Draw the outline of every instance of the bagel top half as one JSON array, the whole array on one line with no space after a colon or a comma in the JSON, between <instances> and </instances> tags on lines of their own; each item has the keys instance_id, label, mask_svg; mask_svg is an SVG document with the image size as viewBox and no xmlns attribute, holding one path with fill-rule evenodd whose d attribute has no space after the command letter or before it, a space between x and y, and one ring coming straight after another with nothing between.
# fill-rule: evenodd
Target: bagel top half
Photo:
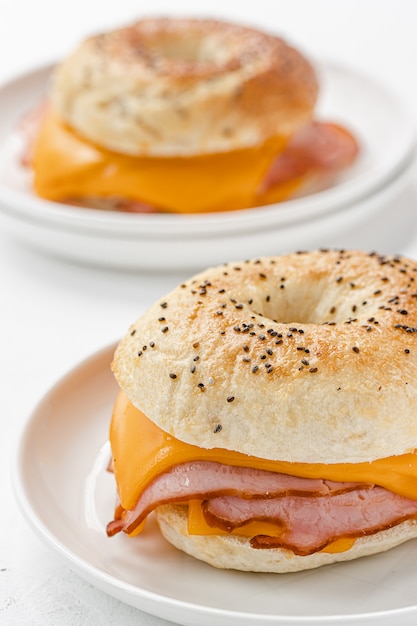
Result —
<instances>
[{"instance_id":1,"label":"bagel top half","mask_svg":"<svg viewBox=\"0 0 417 626\"><path fill-rule=\"evenodd\" d=\"M130 329L117 348L112 367L117 381L132 403L161 428L178 439L205 448L223 448L266 459L306 463L360 463L413 451L417 445L417 263L408 259L354 251L315 251L234 263L206 270L179 286L149 309Z\"/></svg>"},{"instance_id":2,"label":"bagel top half","mask_svg":"<svg viewBox=\"0 0 417 626\"><path fill-rule=\"evenodd\" d=\"M288 137L311 118L316 101L318 86L314 70L302 54L277 37L248 27L207 19L183 19L149 18L109 32L88 38L57 68L52 85L52 101L60 117L85 138L107 149L130 155L181 156L215 153L260 145L271 137Z\"/></svg>"}]
</instances>

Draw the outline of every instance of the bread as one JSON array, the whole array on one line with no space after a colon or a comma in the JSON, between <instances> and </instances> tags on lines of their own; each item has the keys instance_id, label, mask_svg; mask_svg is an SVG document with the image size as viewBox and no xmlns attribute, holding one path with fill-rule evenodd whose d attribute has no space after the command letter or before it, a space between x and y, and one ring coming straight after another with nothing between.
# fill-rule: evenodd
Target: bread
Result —
<instances>
[{"instance_id":1,"label":"bread","mask_svg":"<svg viewBox=\"0 0 417 626\"><path fill-rule=\"evenodd\" d=\"M400 257L383 256L356 251L315 251L229 264L202 272L153 305L130 329L117 348L112 366L116 379L133 404L162 429L180 440L205 448L223 448L266 459L306 463L361 463L413 451L417 446L417 291L416 287L417 263Z\"/></svg>"},{"instance_id":2,"label":"bread","mask_svg":"<svg viewBox=\"0 0 417 626\"><path fill-rule=\"evenodd\" d=\"M52 85L52 101L61 118L84 137L101 147L129 155L187 156L227 151L259 145L272 136L289 136L311 118L317 96L318 86L314 69L302 54L277 37L251 28L213 20L148 18L126 27L88 38L57 68Z\"/></svg>"}]
</instances>

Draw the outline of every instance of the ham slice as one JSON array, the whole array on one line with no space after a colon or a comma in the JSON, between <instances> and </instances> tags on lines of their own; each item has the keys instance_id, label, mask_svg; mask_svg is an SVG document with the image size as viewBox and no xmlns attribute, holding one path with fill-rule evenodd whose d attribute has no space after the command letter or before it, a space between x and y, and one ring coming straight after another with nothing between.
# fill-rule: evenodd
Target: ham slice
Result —
<instances>
[{"instance_id":1,"label":"ham slice","mask_svg":"<svg viewBox=\"0 0 417 626\"><path fill-rule=\"evenodd\" d=\"M260 192L264 192L270 188L287 182L295 178L302 177L310 173L319 173L336 174L352 164L359 152L359 147L354 137L344 128L334 123L314 121L297 132L290 140L286 148L273 162L262 184Z\"/></svg>"},{"instance_id":2,"label":"ham slice","mask_svg":"<svg viewBox=\"0 0 417 626\"><path fill-rule=\"evenodd\" d=\"M417 516L417 501L412 500L391 492L381 487L375 486L368 489L358 489L325 497L309 497L285 496L280 498L249 500L233 496L213 498L204 503L203 508L205 518L208 524L228 531L254 520L261 520L279 524L284 530L279 537L256 536L250 541L253 548L283 548L288 549L299 555L308 555L320 550L336 539L343 537L358 537L375 533Z\"/></svg>"},{"instance_id":3,"label":"ham slice","mask_svg":"<svg viewBox=\"0 0 417 626\"><path fill-rule=\"evenodd\" d=\"M34 146L40 125L43 117L46 111L46 101L42 100L33 108L26 112L20 121L19 126L19 130L24 140L24 148L21 157L21 165L25 167L30 167L32 161Z\"/></svg>"},{"instance_id":4,"label":"ham slice","mask_svg":"<svg viewBox=\"0 0 417 626\"><path fill-rule=\"evenodd\" d=\"M161 504L185 502L191 499L205 499L228 495L237 495L241 498L250 500L257 499L281 498L285 496L301 496L324 497L353 490L360 487L365 491L366 485L355 483L303 478L250 468L231 466L208 461L198 461L177 465L154 479L144 491L133 509L125 511L119 509L116 519L107 525L107 534L111 536L121 531L131 533L146 517L154 509Z\"/></svg>"}]
</instances>

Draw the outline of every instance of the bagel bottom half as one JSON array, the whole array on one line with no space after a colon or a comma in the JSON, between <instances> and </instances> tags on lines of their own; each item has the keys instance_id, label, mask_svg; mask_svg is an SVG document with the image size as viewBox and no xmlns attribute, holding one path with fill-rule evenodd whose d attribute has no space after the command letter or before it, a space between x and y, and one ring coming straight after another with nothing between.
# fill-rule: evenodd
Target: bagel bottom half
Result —
<instances>
[{"instance_id":1,"label":"bagel bottom half","mask_svg":"<svg viewBox=\"0 0 417 626\"><path fill-rule=\"evenodd\" d=\"M368 536L357 538L350 549L339 552L330 552L322 551L304 556L299 556L288 550L277 548L273 548L262 550L254 550L251 546L248 538L230 535L213 535L205 536L188 534L188 517L186 505L167 505L159 506L156 510L156 518L161 532L167 541L180 550L195 558L221 569L233 569L244 571L270 573L287 573L316 568L320 566L341 561L347 561L380 553L395 547L417 536L417 520L407 520L393 527Z\"/></svg>"}]
</instances>

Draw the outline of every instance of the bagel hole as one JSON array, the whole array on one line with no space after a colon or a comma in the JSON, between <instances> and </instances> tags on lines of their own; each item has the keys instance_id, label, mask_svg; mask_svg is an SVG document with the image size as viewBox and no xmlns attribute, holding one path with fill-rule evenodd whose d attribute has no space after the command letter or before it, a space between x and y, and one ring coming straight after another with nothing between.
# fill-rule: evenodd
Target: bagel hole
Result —
<instances>
[{"instance_id":1,"label":"bagel hole","mask_svg":"<svg viewBox=\"0 0 417 626\"><path fill-rule=\"evenodd\" d=\"M312 286L307 283L293 284L281 283L276 291L264 292L259 293L258 288L254 288L248 295L247 301L251 301L251 311L273 322L297 325L298 324L311 324L338 323L346 321L352 314L353 317L351 302L346 298L341 298L334 290L330 289L326 279Z\"/></svg>"},{"instance_id":2,"label":"bagel hole","mask_svg":"<svg viewBox=\"0 0 417 626\"><path fill-rule=\"evenodd\" d=\"M191 64L210 64L219 65L223 64L227 61L229 56L226 51L216 44L215 38L206 37L192 36L188 33L184 34L178 34L168 33L163 36L159 36L157 41L154 40L149 43L149 47L157 55L169 60L176 62L183 62Z\"/></svg>"}]
</instances>

